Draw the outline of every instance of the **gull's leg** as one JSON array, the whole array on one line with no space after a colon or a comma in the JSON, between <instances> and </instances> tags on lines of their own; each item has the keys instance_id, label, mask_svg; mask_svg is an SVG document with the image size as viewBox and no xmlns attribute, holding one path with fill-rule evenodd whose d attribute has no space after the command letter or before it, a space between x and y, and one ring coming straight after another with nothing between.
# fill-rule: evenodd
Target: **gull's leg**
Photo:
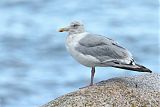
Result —
<instances>
[{"instance_id":1,"label":"gull's leg","mask_svg":"<svg viewBox=\"0 0 160 107\"><path fill-rule=\"evenodd\" d=\"M93 84L95 71L95 67L92 67L91 72L91 81L90 86L94 85Z\"/></svg>"},{"instance_id":2,"label":"gull's leg","mask_svg":"<svg viewBox=\"0 0 160 107\"><path fill-rule=\"evenodd\" d=\"M80 88L81 89L88 87L93 85L94 76L95 72L95 67L92 67L91 72L91 81L90 85Z\"/></svg>"}]
</instances>

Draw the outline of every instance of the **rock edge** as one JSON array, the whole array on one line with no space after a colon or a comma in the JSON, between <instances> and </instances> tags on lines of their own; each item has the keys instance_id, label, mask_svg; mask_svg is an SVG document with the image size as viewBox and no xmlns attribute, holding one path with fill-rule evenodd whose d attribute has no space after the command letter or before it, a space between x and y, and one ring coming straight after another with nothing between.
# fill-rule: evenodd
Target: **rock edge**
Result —
<instances>
[{"instance_id":1,"label":"rock edge","mask_svg":"<svg viewBox=\"0 0 160 107\"><path fill-rule=\"evenodd\" d=\"M69 93L53 100L46 104L40 107L143 107L159 107L160 105L160 74L152 73L153 74L148 73L147 74L141 75L138 76L113 78L108 80L102 81L98 83L93 86L77 90L77 91Z\"/></svg>"}]
</instances>

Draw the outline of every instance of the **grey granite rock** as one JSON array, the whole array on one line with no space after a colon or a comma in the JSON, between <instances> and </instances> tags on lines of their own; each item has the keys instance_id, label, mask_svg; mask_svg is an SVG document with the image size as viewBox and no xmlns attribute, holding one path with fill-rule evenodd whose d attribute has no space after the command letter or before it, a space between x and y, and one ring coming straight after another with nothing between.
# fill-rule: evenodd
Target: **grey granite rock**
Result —
<instances>
[{"instance_id":1,"label":"grey granite rock","mask_svg":"<svg viewBox=\"0 0 160 107\"><path fill-rule=\"evenodd\" d=\"M40 107L160 107L160 74L153 74L155 73L150 74L148 73L143 75L139 76L126 77L114 78L104 81L102 81L98 83L93 86L81 89L77 91L67 94L56 99Z\"/></svg>"}]
</instances>

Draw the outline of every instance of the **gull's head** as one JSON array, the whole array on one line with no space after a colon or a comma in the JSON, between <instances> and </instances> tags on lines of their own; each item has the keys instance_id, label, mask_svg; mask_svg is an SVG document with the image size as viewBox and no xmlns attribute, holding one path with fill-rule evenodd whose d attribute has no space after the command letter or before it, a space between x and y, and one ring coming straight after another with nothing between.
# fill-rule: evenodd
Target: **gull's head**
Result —
<instances>
[{"instance_id":1,"label":"gull's head","mask_svg":"<svg viewBox=\"0 0 160 107\"><path fill-rule=\"evenodd\" d=\"M85 31L84 28L83 24L79 23L81 22L73 21L75 22L71 22L69 26L59 29L59 32L69 32L69 34L73 34L82 33Z\"/></svg>"}]
</instances>

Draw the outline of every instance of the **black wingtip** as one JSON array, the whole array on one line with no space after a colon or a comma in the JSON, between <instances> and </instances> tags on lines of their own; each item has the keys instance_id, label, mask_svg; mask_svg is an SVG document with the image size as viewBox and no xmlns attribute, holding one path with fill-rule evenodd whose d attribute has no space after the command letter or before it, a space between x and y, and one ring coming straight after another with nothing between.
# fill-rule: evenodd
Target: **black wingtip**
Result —
<instances>
[{"instance_id":1,"label":"black wingtip","mask_svg":"<svg viewBox=\"0 0 160 107\"><path fill-rule=\"evenodd\" d=\"M141 65L137 64L133 65L120 65L122 66L116 65L112 66L112 67L124 69L129 70L141 72L146 72L151 73L153 72L149 69Z\"/></svg>"},{"instance_id":2,"label":"black wingtip","mask_svg":"<svg viewBox=\"0 0 160 107\"><path fill-rule=\"evenodd\" d=\"M152 71L148 69L143 72L147 72L152 73Z\"/></svg>"},{"instance_id":3,"label":"black wingtip","mask_svg":"<svg viewBox=\"0 0 160 107\"><path fill-rule=\"evenodd\" d=\"M151 69L150 71L149 69L149 73L152 73Z\"/></svg>"},{"instance_id":4,"label":"black wingtip","mask_svg":"<svg viewBox=\"0 0 160 107\"><path fill-rule=\"evenodd\" d=\"M139 70L143 72L147 72L151 73L153 72L149 69L141 65L137 64L136 65L141 68Z\"/></svg>"}]
</instances>

